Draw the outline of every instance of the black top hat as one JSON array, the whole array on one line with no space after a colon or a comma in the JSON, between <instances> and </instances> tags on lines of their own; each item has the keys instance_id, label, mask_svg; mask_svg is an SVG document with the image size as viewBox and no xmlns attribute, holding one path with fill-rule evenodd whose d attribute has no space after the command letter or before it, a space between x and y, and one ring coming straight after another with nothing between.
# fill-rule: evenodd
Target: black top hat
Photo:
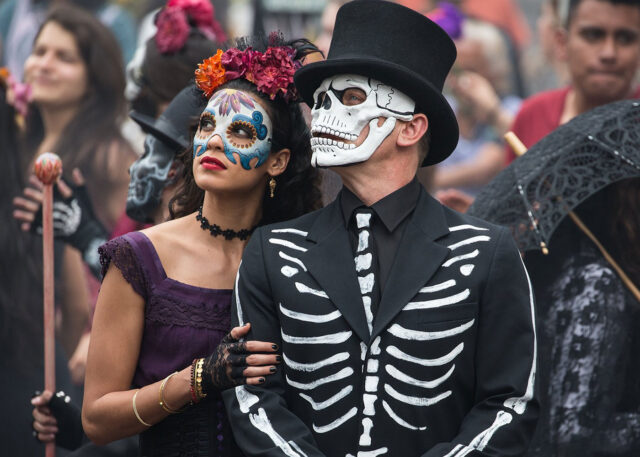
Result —
<instances>
[{"instance_id":1,"label":"black top hat","mask_svg":"<svg viewBox=\"0 0 640 457\"><path fill-rule=\"evenodd\" d=\"M152 117L136 111L130 111L129 116L138 123L144 131L153 135L174 149L178 152L189 147L191 140L189 133L189 129L192 123L202 112L205 106L205 100L201 92L192 83L179 92L172 100L163 113L156 119Z\"/></svg>"},{"instance_id":2,"label":"black top hat","mask_svg":"<svg viewBox=\"0 0 640 457\"><path fill-rule=\"evenodd\" d=\"M456 47L444 30L423 15L400 5L381 0L355 0L343 6L338 10L331 46L326 60L309 64L298 70L295 75L296 86L307 104L313 107L313 94L325 78L340 74L358 74L379 80L403 92L415 101L417 111L425 113L429 119L431 135L430 151L422 165L431 165L442 161L452 153L458 142L458 126L454 113L442 93L444 81L456 57Z\"/></svg>"}]
</instances>

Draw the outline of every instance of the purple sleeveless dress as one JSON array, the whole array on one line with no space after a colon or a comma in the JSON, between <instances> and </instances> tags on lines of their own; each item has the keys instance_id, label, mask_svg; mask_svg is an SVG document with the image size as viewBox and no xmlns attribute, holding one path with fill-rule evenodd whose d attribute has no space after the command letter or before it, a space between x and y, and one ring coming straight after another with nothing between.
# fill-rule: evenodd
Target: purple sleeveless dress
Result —
<instances>
[{"instance_id":1,"label":"purple sleeveless dress","mask_svg":"<svg viewBox=\"0 0 640 457\"><path fill-rule=\"evenodd\" d=\"M145 301L144 327L139 358L132 382L132 387L142 387L165 378L169 374L189 366L194 358L205 357L212 353L230 328L231 289L210 289L188 285L167 277L156 251L148 237L140 232L132 232L107 242L99 248L103 277L111 263L119 269L125 279ZM227 422L226 413L219 392L214 392L198 404L190 407L183 413L171 415L140 435L141 456L234 456L239 454Z\"/></svg>"}]
</instances>

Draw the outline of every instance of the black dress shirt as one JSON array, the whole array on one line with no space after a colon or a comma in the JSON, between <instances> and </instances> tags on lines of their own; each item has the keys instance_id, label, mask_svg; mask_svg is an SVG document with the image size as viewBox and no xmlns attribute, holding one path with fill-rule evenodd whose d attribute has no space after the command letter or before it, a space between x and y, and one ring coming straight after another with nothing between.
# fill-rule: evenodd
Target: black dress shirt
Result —
<instances>
[{"instance_id":1,"label":"black dress shirt","mask_svg":"<svg viewBox=\"0 0 640 457\"><path fill-rule=\"evenodd\" d=\"M382 294L395 259L395 255L406 226L409 220L408 216L413 212L417 204L421 186L415 177L411 182L375 203L370 207L375 213L371 229L377 252L380 290L380 294ZM340 203L345 223L348 229L354 254L357 246L357 238L353 214L356 209L366 206L356 195L344 186L340 194Z\"/></svg>"}]
</instances>

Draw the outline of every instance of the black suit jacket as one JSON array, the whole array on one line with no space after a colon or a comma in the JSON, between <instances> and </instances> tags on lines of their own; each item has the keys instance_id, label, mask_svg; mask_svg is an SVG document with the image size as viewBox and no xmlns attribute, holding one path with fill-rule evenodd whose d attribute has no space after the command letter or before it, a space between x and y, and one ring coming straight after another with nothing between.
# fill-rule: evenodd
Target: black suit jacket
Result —
<instances>
[{"instance_id":1,"label":"black suit jacket","mask_svg":"<svg viewBox=\"0 0 640 457\"><path fill-rule=\"evenodd\" d=\"M233 314L234 325L252 322L249 338L279 343L285 363L260 387L241 386L223 393L236 440L247 456L307 457L326 456L460 457L469 455L512 456L524 454L535 425L538 407L535 394L536 345L533 296L522 260L507 230L445 208L423 191L402 239L370 334L367 326L350 243L338 202L292 221L261 228L255 232L244 253L235 288Z\"/></svg>"}]
</instances>

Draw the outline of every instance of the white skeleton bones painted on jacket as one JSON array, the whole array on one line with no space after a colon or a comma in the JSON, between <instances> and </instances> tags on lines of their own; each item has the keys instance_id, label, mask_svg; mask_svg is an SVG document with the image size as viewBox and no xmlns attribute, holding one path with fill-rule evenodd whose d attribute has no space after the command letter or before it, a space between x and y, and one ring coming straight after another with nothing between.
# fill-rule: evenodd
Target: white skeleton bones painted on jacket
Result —
<instances>
[{"instance_id":1,"label":"white skeleton bones painted on jacket","mask_svg":"<svg viewBox=\"0 0 640 457\"><path fill-rule=\"evenodd\" d=\"M312 151L312 165L316 167L325 167L347 165L367 161L384 140L393 130L397 120L408 121L412 120L415 109L415 102L405 94L377 80L357 75L345 74L325 79L314 93L314 105L312 112L311 133L315 136L311 139ZM366 100L359 104L347 106L343 102L342 97L348 88L361 89L366 95ZM366 126L369 125L369 132L363 143L358 146L354 145L356 140ZM387 118L382 125L378 126L379 117Z\"/></svg>"},{"instance_id":2,"label":"white skeleton bones painted on jacket","mask_svg":"<svg viewBox=\"0 0 640 457\"><path fill-rule=\"evenodd\" d=\"M269 245L277 247L281 275L291 281L297 291L296 302L307 303L305 308L283 302L278 303L283 360L286 367L284 377L292 395L303 399L315 411L333 411L329 416L341 415L328 422L315 423L317 416L308 425L317 436L339 430L356 417L361 421L356 453L335 457L380 457L394 455L379 437L388 432L389 419L403 429L422 432L433 426L419 410L439 407L440 402L456 396L455 379L465 356L465 335L475 331L477 316L468 316L458 320L439 321L444 326L435 328L422 328L415 313L468 303L472 292L464 278L477 278L476 265L493 254L484 246L492 240L488 228L466 224L449 226L448 257L441 262L439 279L431 278L402 309L400 315L408 313L418 325L405 327L400 318L384 332L393 338L377 335L371 342L362 341L352 330L326 330L325 324L344 318L327 293L314 282L300 254L314 244L306 239L309 233L293 227L272 229L266 238ZM534 354L524 395L507 398L503 404L505 410L498 410L494 421L474 438L469 446L457 444L446 456L465 457L475 450L482 451L499 429L511 423L518 416L524 414L533 395L536 373ZM271 422L276 419L260 406L263 400L244 386L236 386L235 396L241 413L246 414L252 427L267 435L286 457L304 457L308 455ZM355 258L355 265L370 336L373 320L365 299L371 289L369 281L364 279L366 259ZM240 298L241 267L236 278L235 297L238 325L245 325L245 316ZM349 349L355 341L360 345L361 374L356 370ZM438 351L423 354L426 345L436 343L440 340L448 340L448 344ZM351 395L362 377L364 381L360 404L355 404ZM317 347L333 347L329 357L316 355L322 350L309 350L310 345ZM369 236L364 236L355 256L362 256L367 249ZM533 328L535 314L531 289L529 285L530 308ZM407 366L420 366L420 377L416 376ZM368 226L368 222L358 218L357 223L360 230ZM321 386L328 386L323 393L316 389ZM319 307L324 300L330 303L325 307ZM302 334L301 327L309 330Z\"/></svg>"}]
</instances>

